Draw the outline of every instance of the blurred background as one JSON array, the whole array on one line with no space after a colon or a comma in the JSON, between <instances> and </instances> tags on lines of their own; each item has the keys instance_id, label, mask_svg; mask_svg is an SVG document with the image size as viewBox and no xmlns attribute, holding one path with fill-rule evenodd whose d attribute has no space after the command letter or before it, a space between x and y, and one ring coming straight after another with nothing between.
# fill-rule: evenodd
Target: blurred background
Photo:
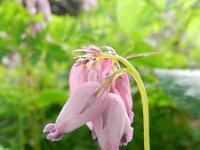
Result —
<instances>
[{"instance_id":1,"label":"blurred background","mask_svg":"<svg viewBox=\"0 0 200 150\"><path fill-rule=\"evenodd\" d=\"M43 127L49 122L54 122L58 114L69 95L68 90L68 77L70 68L75 60L73 58L72 50L93 44L99 46L110 45L121 55L125 57L135 54L146 52L162 52L162 54L155 56L139 58L130 60L140 73L147 89L149 99L150 111L150 124L151 150L200 150L200 73L199 69L200 65L200 0L81 0L0 0L0 150L94 150L98 150L98 143L92 140L91 134L88 128L84 126L71 133L65 135L61 141L55 142L46 141L46 135L42 133ZM134 131L134 138L126 147L122 146L120 150L143 150L143 133L142 110L141 101L137 86L131 78L135 118L133 123Z\"/></svg>"}]
</instances>

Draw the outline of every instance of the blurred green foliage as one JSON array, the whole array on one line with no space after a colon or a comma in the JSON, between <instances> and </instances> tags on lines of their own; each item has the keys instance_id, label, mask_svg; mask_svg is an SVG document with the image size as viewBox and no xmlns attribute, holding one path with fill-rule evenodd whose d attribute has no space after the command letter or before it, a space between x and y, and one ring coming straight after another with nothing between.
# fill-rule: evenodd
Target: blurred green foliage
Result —
<instances>
[{"instance_id":1,"label":"blurred green foliage","mask_svg":"<svg viewBox=\"0 0 200 150\"><path fill-rule=\"evenodd\" d=\"M72 50L92 44L99 46L108 45L112 46L117 52L125 57L131 54L152 51L161 51L162 55L131 60L132 64L137 67L142 76L148 92L150 106L151 146L152 150L175 150L179 149L184 150L196 150L200 148L199 137L200 139L200 125L191 125L193 121L198 121L200 117L176 103L178 98L184 99L184 106L190 105L190 101L184 95L184 90L181 92L172 92L177 90L176 85L171 89L168 75L163 75L158 78L154 74L154 68L161 68L198 69L200 66L200 32L199 28L200 24L200 2L196 0L187 1L183 0L143 0L139 1L133 0L101 0L95 9L89 12L85 12L77 17L51 15L51 22L45 22L41 14L30 15L26 9L17 3L8 0L4 0L0 5L0 113L0 150L27 150L54 149L89 150L98 149L97 141L93 141L89 131L86 126L66 135L60 142L50 142L46 140L42 130L46 123L54 121L62 107L68 97L68 76L72 63L74 62ZM132 80L132 86L135 116L134 127L134 140L125 147L121 147L121 149L132 149L143 150L143 136L142 113L140 98L137 88ZM198 95L193 95L194 101L199 100ZM34 31L37 25L39 25L39 32ZM170 81L177 79L172 77ZM196 106L194 112L198 111Z\"/></svg>"}]
</instances>

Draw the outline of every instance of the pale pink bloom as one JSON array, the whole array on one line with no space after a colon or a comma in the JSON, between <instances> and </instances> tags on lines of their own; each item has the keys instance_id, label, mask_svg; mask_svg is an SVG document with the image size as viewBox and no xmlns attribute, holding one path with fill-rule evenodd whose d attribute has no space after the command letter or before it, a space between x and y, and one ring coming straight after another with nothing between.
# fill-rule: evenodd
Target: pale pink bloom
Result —
<instances>
[{"instance_id":1,"label":"pale pink bloom","mask_svg":"<svg viewBox=\"0 0 200 150\"><path fill-rule=\"evenodd\" d=\"M96 95L95 93L99 87L100 85L96 82L86 82L72 93L69 99L64 106L61 111L57 119L55 124L49 124L44 128L44 132L51 132L47 135L47 139L54 141L59 140L63 134L63 133L67 133L72 131L87 123L88 121L92 120L100 115L107 105L108 100L107 102L105 99L108 93L104 90L98 94Z\"/></svg>"},{"instance_id":2,"label":"pale pink bloom","mask_svg":"<svg viewBox=\"0 0 200 150\"><path fill-rule=\"evenodd\" d=\"M19 2L19 3L23 4L23 2L24 2L27 9L30 13L31 14L33 15L37 13L35 12L41 12L43 15L46 21L49 21L51 16L51 10L50 5L48 0L18 0Z\"/></svg>"},{"instance_id":3,"label":"pale pink bloom","mask_svg":"<svg viewBox=\"0 0 200 150\"><path fill-rule=\"evenodd\" d=\"M95 62L92 60L85 61L84 59L80 58L79 58L76 63L72 66L69 77L69 83L70 91L73 91L78 87L85 82L92 81L96 81L100 83L104 82L106 78L109 74L112 68L112 59L109 59L103 58L99 60L97 61L99 62Z\"/></svg>"},{"instance_id":4,"label":"pale pink bloom","mask_svg":"<svg viewBox=\"0 0 200 150\"><path fill-rule=\"evenodd\" d=\"M132 135L133 129L132 129L130 121L126 112L126 109L122 100L118 95L110 93L105 100L108 101L108 105L106 109L104 111L101 116L92 121L93 125L94 131L98 139L98 141L102 150L118 150L120 145L123 144L127 145L126 144L132 139Z\"/></svg>"},{"instance_id":5,"label":"pale pink bloom","mask_svg":"<svg viewBox=\"0 0 200 150\"><path fill-rule=\"evenodd\" d=\"M27 8L27 9L31 14L35 14L37 10L36 11L35 2L34 0L25 0L25 4ZM22 3L22 2L21 1L21 3Z\"/></svg>"},{"instance_id":6,"label":"pale pink bloom","mask_svg":"<svg viewBox=\"0 0 200 150\"><path fill-rule=\"evenodd\" d=\"M100 83L104 82L107 76L111 70L112 68L112 59L107 59L103 58L99 60L99 61L95 63L93 60L85 61L84 59L80 58L79 58L73 66L70 72L69 79L69 85L71 93L73 91L85 82L92 81L96 81ZM99 53L99 49L96 49L95 47L91 47L94 49L86 51L92 55L96 55L96 53ZM89 122L87 124L90 130L92 130L92 124L93 123ZM93 133L92 134L93 136Z\"/></svg>"},{"instance_id":7,"label":"pale pink bloom","mask_svg":"<svg viewBox=\"0 0 200 150\"><path fill-rule=\"evenodd\" d=\"M69 83L70 95L69 99L64 106L61 111L57 119L55 124L50 123L44 128L44 132L49 132L47 139L54 141L60 140L63 136L64 133L70 132L76 129L85 124L86 124L92 132L93 139L97 138L100 146L102 150L118 150L120 145L124 144L125 146L132 139L132 135L133 129L131 126L133 120L132 103L131 93L129 80L127 74L123 73L112 79L114 81L110 81L111 78L109 78L113 73L115 71L120 68L119 64L113 66L113 60L110 58L103 58L96 60L95 59L98 55L102 53L100 49L94 46L91 46L82 50L76 50L79 51L83 51L87 53L79 58L72 67L69 78ZM103 83L107 83L106 85Z\"/></svg>"},{"instance_id":8,"label":"pale pink bloom","mask_svg":"<svg viewBox=\"0 0 200 150\"><path fill-rule=\"evenodd\" d=\"M92 60L90 60L86 62L85 63L83 59L78 59L76 63L72 66L69 77L69 86L70 92L71 92L78 88L79 86L88 81L88 76L93 76L94 72L92 75L89 75L92 73L90 73L93 69L94 61ZM92 80L90 81L96 81L94 80L96 79ZM95 78L94 76L93 78Z\"/></svg>"},{"instance_id":9,"label":"pale pink bloom","mask_svg":"<svg viewBox=\"0 0 200 150\"><path fill-rule=\"evenodd\" d=\"M36 3L36 7L39 13L40 11L43 15L46 21L50 21L51 14L51 10L50 5L48 0L37 0Z\"/></svg>"},{"instance_id":10,"label":"pale pink bloom","mask_svg":"<svg viewBox=\"0 0 200 150\"><path fill-rule=\"evenodd\" d=\"M104 58L100 59L97 63L97 67L98 75L99 80L105 80L106 76L110 75L112 67L112 59L111 58L107 59L109 58Z\"/></svg>"},{"instance_id":11,"label":"pale pink bloom","mask_svg":"<svg viewBox=\"0 0 200 150\"><path fill-rule=\"evenodd\" d=\"M125 73L123 73L116 77L115 82L115 88L114 92L121 97L124 102L125 106L126 106L126 110L128 114L130 121L131 119L131 124L133 121L133 117L132 106L133 108L132 99L130 85L129 79L127 74Z\"/></svg>"}]
</instances>

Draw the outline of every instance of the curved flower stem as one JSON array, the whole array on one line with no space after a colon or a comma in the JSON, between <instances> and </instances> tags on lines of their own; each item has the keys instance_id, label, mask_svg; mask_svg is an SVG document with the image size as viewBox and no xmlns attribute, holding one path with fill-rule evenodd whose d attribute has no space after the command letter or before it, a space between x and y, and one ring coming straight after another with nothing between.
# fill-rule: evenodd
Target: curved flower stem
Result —
<instances>
[{"instance_id":1,"label":"curved flower stem","mask_svg":"<svg viewBox=\"0 0 200 150\"><path fill-rule=\"evenodd\" d=\"M115 60L117 60L122 63L127 67L128 71L132 76L135 80L138 86L141 96L142 101L143 115L143 119L144 135L144 149L146 150L150 150L150 146L149 131L149 113L148 100L145 87L141 78L139 74L135 68L133 67L131 63L124 58L118 55L107 54L103 54L98 57L100 58L111 58Z\"/></svg>"},{"instance_id":2,"label":"curved flower stem","mask_svg":"<svg viewBox=\"0 0 200 150\"><path fill-rule=\"evenodd\" d=\"M128 69L126 68L122 68L116 71L105 81L95 93L96 96L104 87L105 87L111 82L116 75L121 73L124 72L128 72Z\"/></svg>"}]
</instances>

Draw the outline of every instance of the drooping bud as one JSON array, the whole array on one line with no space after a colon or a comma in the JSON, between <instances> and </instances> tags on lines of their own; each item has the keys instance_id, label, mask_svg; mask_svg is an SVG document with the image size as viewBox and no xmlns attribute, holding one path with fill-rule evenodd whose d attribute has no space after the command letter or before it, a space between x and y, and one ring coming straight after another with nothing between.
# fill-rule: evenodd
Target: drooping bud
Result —
<instances>
[{"instance_id":1,"label":"drooping bud","mask_svg":"<svg viewBox=\"0 0 200 150\"><path fill-rule=\"evenodd\" d=\"M133 118L131 93L129 80L127 74L123 71L127 69L120 69L119 62L110 58L97 58L103 53L99 47L93 46L92 46L74 51L79 52L85 52L85 54L78 56L78 60L74 63L70 72L69 78L69 82L70 96L68 100L65 104L58 116L55 124L49 124L44 128L44 132L49 132L47 139L54 141L60 140L63 136L64 133L70 132L76 129L85 124L86 124L92 132L93 139L97 138L100 146L102 150L118 150L120 145L125 145L131 141L133 129L131 125ZM110 48L106 48L110 50L104 53L112 53L113 55L117 54Z\"/></svg>"}]
</instances>

